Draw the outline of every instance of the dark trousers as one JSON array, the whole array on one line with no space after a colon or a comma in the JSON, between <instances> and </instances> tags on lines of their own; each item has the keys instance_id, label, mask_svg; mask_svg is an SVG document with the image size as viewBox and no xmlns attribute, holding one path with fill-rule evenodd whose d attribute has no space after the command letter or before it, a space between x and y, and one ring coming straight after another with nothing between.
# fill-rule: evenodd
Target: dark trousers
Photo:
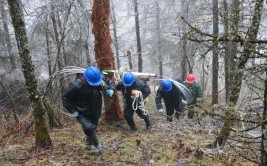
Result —
<instances>
[{"instance_id":1,"label":"dark trousers","mask_svg":"<svg viewBox=\"0 0 267 166\"><path fill-rule=\"evenodd\" d=\"M181 106L167 105L166 106L166 113L168 116L172 116L174 114L174 110L176 110L178 112L182 112L181 107L180 109Z\"/></svg>"},{"instance_id":2,"label":"dark trousers","mask_svg":"<svg viewBox=\"0 0 267 166\"><path fill-rule=\"evenodd\" d=\"M83 130L87 137L87 144L91 144L95 146L97 146L99 145L99 141L97 137L96 131L98 122L101 115L101 111L96 111L98 112L92 112L91 116L86 116L80 115L80 116L76 118L81 125Z\"/></svg>"},{"instance_id":3,"label":"dark trousers","mask_svg":"<svg viewBox=\"0 0 267 166\"><path fill-rule=\"evenodd\" d=\"M143 115L143 114L142 110L138 109L136 111L134 110L133 109L131 106L127 106L124 110L124 116L128 124L131 128L131 129L135 129L136 127L135 123L133 119L134 112L136 112L138 116L142 119L144 119L144 120L146 124L146 126L149 126L150 124L149 117L148 113L147 115Z\"/></svg>"}]
</instances>

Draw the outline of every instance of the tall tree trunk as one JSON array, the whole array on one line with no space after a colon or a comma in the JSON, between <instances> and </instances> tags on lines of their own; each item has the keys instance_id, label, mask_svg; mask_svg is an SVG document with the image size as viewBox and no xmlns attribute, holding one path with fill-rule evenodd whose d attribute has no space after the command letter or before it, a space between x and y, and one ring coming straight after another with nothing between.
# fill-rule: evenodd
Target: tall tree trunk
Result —
<instances>
[{"instance_id":1,"label":"tall tree trunk","mask_svg":"<svg viewBox=\"0 0 267 166\"><path fill-rule=\"evenodd\" d=\"M142 72L143 68L142 63L143 63L142 58L142 52L141 43L140 30L139 19L138 4L137 0L134 0L134 5L135 15L135 19L136 35L137 46L138 62L138 72Z\"/></svg>"},{"instance_id":2,"label":"tall tree trunk","mask_svg":"<svg viewBox=\"0 0 267 166\"><path fill-rule=\"evenodd\" d=\"M267 131L265 123L263 126L262 124L262 134L261 151L261 164L259 165L263 166L266 166L267 164ZM265 83L264 100L264 106L263 117L262 115L263 119L261 120L265 121L267 116L267 68L265 68L265 75L266 73Z\"/></svg>"},{"instance_id":3,"label":"tall tree trunk","mask_svg":"<svg viewBox=\"0 0 267 166\"><path fill-rule=\"evenodd\" d=\"M215 36L213 42L213 52L212 69L212 104L217 104L218 102L218 43L217 39L219 27L218 26L219 13L218 8L218 0L213 0L213 35Z\"/></svg>"},{"instance_id":4,"label":"tall tree trunk","mask_svg":"<svg viewBox=\"0 0 267 166\"><path fill-rule=\"evenodd\" d=\"M13 53L11 41L9 33L9 29L8 27L6 11L4 7L4 0L1 0L0 2L1 14L4 30L5 39L8 52L10 65L11 69L16 69L17 67L16 65L15 54Z\"/></svg>"},{"instance_id":5,"label":"tall tree trunk","mask_svg":"<svg viewBox=\"0 0 267 166\"><path fill-rule=\"evenodd\" d=\"M50 48L49 33L49 20L47 20L46 33L45 31L46 35L45 36L46 40L46 44L47 58L48 60L47 61L48 65L49 77L53 76L52 75L52 66L51 62L52 64L51 57Z\"/></svg>"},{"instance_id":6,"label":"tall tree trunk","mask_svg":"<svg viewBox=\"0 0 267 166\"><path fill-rule=\"evenodd\" d=\"M37 89L37 82L34 71L34 66L32 63L32 59L29 48L29 44L25 26L24 17L21 6L21 1L19 0L8 0L9 8L12 19L12 23L14 28L15 34L19 51L20 58L25 79L26 83L26 87L29 94L29 98L32 104L34 110L33 115L34 115L35 129L36 134L35 137L35 143L36 147L42 148L51 147L52 145L52 141L49 134L48 129L45 118L45 111L41 97Z\"/></svg>"},{"instance_id":7,"label":"tall tree trunk","mask_svg":"<svg viewBox=\"0 0 267 166\"><path fill-rule=\"evenodd\" d=\"M226 103L228 102L229 98L229 78L230 80L229 74L230 70L229 65L230 51L230 42L226 41L228 42L225 42L225 51L224 62L225 78L225 99ZM223 3L223 7L224 11L223 15L224 27L225 35L228 36L229 34L229 19L228 4L227 0L224 0Z\"/></svg>"},{"instance_id":8,"label":"tall tree trunk","mask_svg":"<svg viewBox=\"0 0 267 166\"><path fill-rule=\"evenodd\" d=\"M181 63L181 79L184 80L186 79L188 73L187 66L187 58L188 60L187 53L187 47L186 30L186 24L184 21L182 24L182 31L183 35L182 42L182 54L181 58L182 56ZM185 0L182 0L182 8L183 6L182 13L184 18L187 19L188 19L188 5Z\"/></svg>"},{"instance_id":9,"label":"tall tree trunk","mask_svg":"<svg viewBox=\"0 0 267 166\"><path fill-rule=\"evenodd\" d=\"M117 22L115 12L113 1L114 0L111 0L111 4L112 8L111 7L112 11L112 17L111 19L113 27L114 39L114 43L115 47L116 55L117 68L120 68L120 64L119 51L119 46L117 34Z\"/></svg>"},{"instance_id":10,"label":"tall tree trunk","mask_svg":"<svg viewBox=\"0 0 267 166\"><path fill-rule=\"evenodd\" d=\"M233 63L237 65L233 65L232 72L231 77L232 81L230 83L230 94L228 106L226 112L226 116L227 116L222 129L215 141L214 145L224 146L230 134L231 128L234 124L235 107L240 93L243 78L244 72L243 70L252 52L255 47L255 43L249 42L247 41L255 41L257 38L258 31L261 19L261 15L263 8L263 0L257 0L255 6L254 12L253 13L252 22L249 28L248 29L248 34L244 44L243 45L243 51L238 59L240 61L231 61L230 63L231 67ZM238 18L236 14L238 13L239 14L239 0L234 0L235 9L234 9L236 13L232 14Z\"/></svg>"},{"instance_id":11,"label":"tall tree trunk","mask_svg":"<svg viewBox=\"0 0 267 166\"><path fill-rule=\"evenodd\" d=\"M115 68L115 60L110 46L112 41L111 40L109 25L110 13L110 0L94 0L93 5L92 11L92 15L91 19L93 24L93 33L95 37L95 47L94 49L95 53L95 57L98 62L98 66L100 70L109 69L114 70ZM104 102L107 109L105 112L105 119L108 120L118 120L123 119L121 108L119 104L118 94L115 94L112 100L106 97L104 97ZM111 75L110 78L112 77Z\"/></svg>"},{"instance_id":12,"label":"tall tree trunk","mask_svg":"<svg viewBox=\"0 0 267 166\"><path fill-rule=\"evenodd\" d=\"M156 32L157 40L157 55L159 62L159 75L161 79L163 75L163 67L162 56L160 52L161 50L161 34L160 19L160 7L158 3L159 3L158 1L157 3L156 6L157 4L156 20L156 28L157 32L156 30L157 34Z\"/></svg>"}]
</instances>

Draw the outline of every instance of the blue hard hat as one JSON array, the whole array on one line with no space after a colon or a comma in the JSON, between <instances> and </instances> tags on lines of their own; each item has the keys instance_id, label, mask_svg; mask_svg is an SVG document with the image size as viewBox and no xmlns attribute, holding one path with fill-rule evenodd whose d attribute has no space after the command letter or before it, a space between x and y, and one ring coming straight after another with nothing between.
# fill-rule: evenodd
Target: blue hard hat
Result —
<instances>
[{"instance_id":1,"label":"blue hard hat","mask_svg":"<svg viewBox=\"0 0 267 166\"><path fill-rule=\"evenodd\" d=\"M123 85L126 86L131 86L134 82L136 78L135 77L131 72L126 72L123 77Z\"/></svg>"},{"instance_id":2,"label":"blue hard hat","mask_svg":"<svg viewBox=\"0 0 267 166\"><path fill-rule=\"evenodd\" d=\"M102 76L100 71L97 67L93 66L88 66L90 67L87 67L84 73L84 77L88 84L92 86L99 86L101 84L102 80Z\"/></svg>"},{"instance_id":3,"label":"blue hard hat","mask_svg":"<svg viewBox=\"0 0 267 166\"><path fill-rule=\"evenodd\" d=\"M162 87L164 91L168 92L172 90L172 82L169 80L163 80L162 83Z\"/></svg>"}]
</instances>

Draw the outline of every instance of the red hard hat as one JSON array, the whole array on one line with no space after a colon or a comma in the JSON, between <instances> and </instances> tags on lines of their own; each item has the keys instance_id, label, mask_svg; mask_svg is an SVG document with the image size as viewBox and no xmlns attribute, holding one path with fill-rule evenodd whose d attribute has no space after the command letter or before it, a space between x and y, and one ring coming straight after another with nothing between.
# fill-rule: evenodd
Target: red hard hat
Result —
<instances>
[{"instance_id":1,"label":"red hard hat","mask_svg":"<svg viewBox=\"0 0 267 166\"><path fill-rule=\"evenodd\" d=\"M189 83L194 83L195 82L195 78L194 74L189 74L186 79L186 82Z\"/></svg>"}]
</instances>

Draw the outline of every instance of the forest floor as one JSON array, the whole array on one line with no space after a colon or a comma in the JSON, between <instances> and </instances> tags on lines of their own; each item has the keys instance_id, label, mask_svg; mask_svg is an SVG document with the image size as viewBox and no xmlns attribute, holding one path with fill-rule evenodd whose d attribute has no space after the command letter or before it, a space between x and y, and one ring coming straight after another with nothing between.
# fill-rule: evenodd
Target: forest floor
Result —
<instances>
[{"instance_id":1,"label":"forest floor","mask_svg":"<svg viewBox=\"0 0 267 166\"><path fill-rule=\"evenodd\" d=\"M59 129L50 129L50 135L53 141L53 148L44 150L34 148L34 132L28 135L22 134L13 135L12 138L5 139L0 148L0 166L21 165L47 165L51 166L72 165L111 165L113 166L138 165L142 166L147 165L179 166L196 165L208 165L212 166L229 165L252 166L256 164L242 158L228 144L222 149L209 149L215 140L220 124L210 117L200 117L199 121L195 116L193 120L187 118L186 113L178 119L174 118L174 122L167 122L165 116L152 109L149 111L150 117L153 127L151 131L145 131L145 122L135 115L134 117L139 131L132 132L123 130L128 127L125 120L118 122L107 123L101 118L98 129L98 134L101 144L104 148L104 153L101 155L94 155L92 151L86 151L84 143L84 135L80 126L76 120L65 116L66 127Z\"/></svg>"}]
</instances>

